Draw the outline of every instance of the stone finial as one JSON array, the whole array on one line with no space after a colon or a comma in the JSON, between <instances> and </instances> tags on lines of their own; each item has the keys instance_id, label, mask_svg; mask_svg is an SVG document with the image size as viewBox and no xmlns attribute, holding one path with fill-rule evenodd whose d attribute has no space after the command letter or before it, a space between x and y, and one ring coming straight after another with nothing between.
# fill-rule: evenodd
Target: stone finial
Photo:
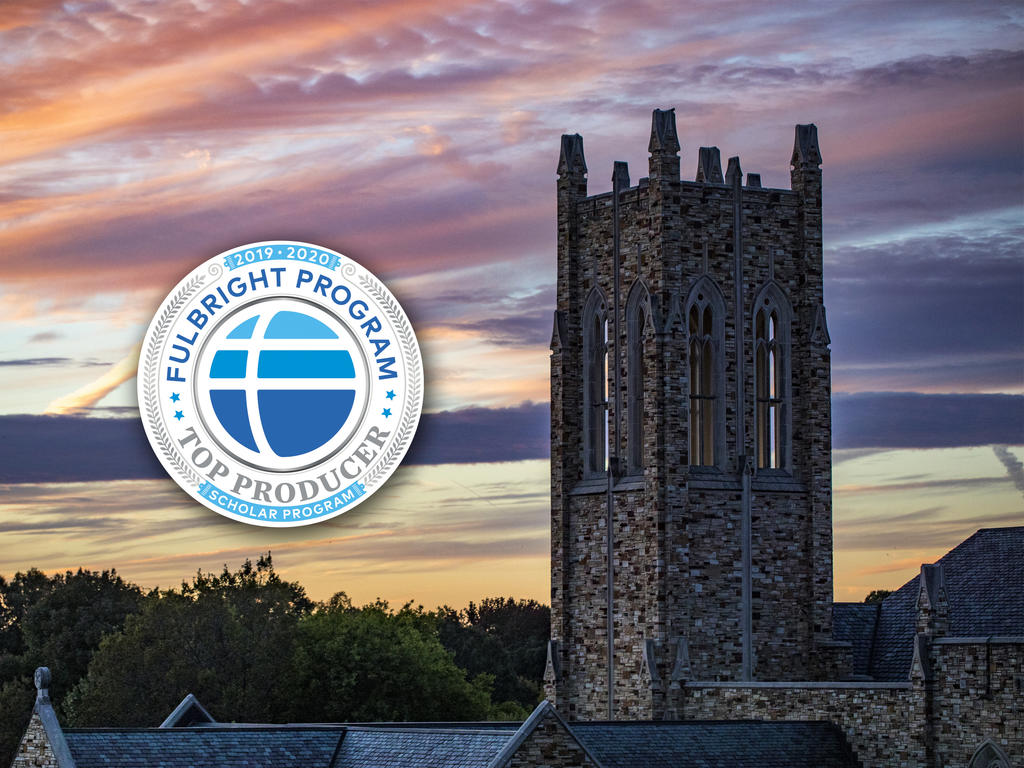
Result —
<instances>
[{"instance_id":1,"label":"stone finial","mask_svg":"<svg viewBox=\"0 0 1024 768\"><path fill-rule=\"evenodd\" d=\"M671 675L672 681L686 681L690 679L692 674L691 665L688 650L688 640L684 637L680 637L676 645L676 654Z\"/></svg>"},{"instance_id":2,"label":"stone finial","mask_svg":"<svg viewBox=\"0 0 1024 768\"><path fill-rule=\"evenodd\" d=\"M747 187L752 188L760 188L762 187L760 174L754 173L748 173L746 179L747 183Z\"/></svg>"},{"instance_id":3,"label":"stone finial","mask_svg":"<svg viewBox=\"0 0 1024 768\"><path fill-rule=\"evenodd\" d=\"M645 638L642 647L642 658L643 666L641 672L642 674L646 673L647 681L652 688L659 688L661 684L661 678L658 669L657 659L658 651L656 640Z\"/></svg>"},{"instance_id":4,"label":"stone finial","mask_svg":"<svg viewBox=\"0 0 1024 768\"><path fill-rule=\"evenodd\" d=\"M831 344L831 340L827 326L826 312L823 304L819 304L815 311L811 340L813 344L819 347L827 347Z\"/></svg>"},{"instance_id":5,"label":"stone finial","mask_svg":"<svg viewBox=\"0 0 1024 768\"><path fill-rule=\"evenodd\" d=\"M545 668L545 680L551 677L551 682L555 682L559 680L561 676L559 650L559 642L556 640L548 640L547 653Z\"/></svg>"},{"instance_id":6,"label":"stone finial","mask_svg":"<svg viewBox=\"0 0 1024 768\"><path fill-rule=\"evenodd\" d=\"M742 185L743 174L740 165L740 160L739 156L729 157L725 180L728 185Z\"/></svg>"},{"instance_id":7,"label":"stone finial","mask_svg":"<svg viewBox=\"0 0 1024 768\"><path fill-rule=\"evenodd\" d=\"M724 183L722 171L720 151L718 147L699 147L698 165L695 182L710 183Z\"/></svg>"},{"instance_id":8,"label":"stone finial","mask_svg":"<svg viewBox=\"0 0 1024 768\"><path fill-rule=\"evenodd\" d=\"M916 678L924 682L932 681L933 677L929 656L930 638L925 634L919 633L915 635L913 647L913 653L909 678L913 680Z\"/></svg>"},{"instance_id":9,"label":"stone finial","mask_svg":"<svg viewBox=\"0 0 1024 768\"><path fill-rule=\"evenodd\" d=\"M37 692L37 701L42 702L49 703L49 689L51 682L51 674L48 667L39 667L35 670L34 677L34 681Z\"/></svg>"},{"instance_id":10,"label":"stone finial","mask_svg":"<svg viewBox=\"0 0 1024 768\"><path fill-rule=\"evenodd\" d=\"M554 313L552 334L550 344L551 353L558 353L563 349L567 338L567 320L565 311L555 310Z\"/></svg>"},{"instance_id":11,"label":"stone finial","mask_svg":"<svg viewBox=\"0 0 1024 768\"><path fill-rule=\"evenodd\" d=\"M652 126L648 151L652 153L669 154L675 154L679 152L680 146L677 135L674 108L666 110L654 109L652 115Z\"/></svg>"},{"instance_id":12,"label":"stone finial","mask_svg":"<svg viewBox=\"0 0 1024 768\"><path fill-rule=\"evenodd\" d=\"M628 167L628 163L623 161L615 161L613 167L612 181L613 187L621 191L629 188L630 182Z\"/></svg>"},{"instance_id":13,"label":"stone finial","mask_svg":"<svg viewBox=\"0 0 1024 768\"><path fill-rule=\"evenodd\" d=\"M582 135L576 134L566 135L561 136L561 151L557 171L560 176L575 173L584 174L588 172L584 156Z\"/></svg>"},{"instance_id":14,"label":"stone finial","mask_svg":"<svg viewBox=\"0 0 1024 768\"><path fill-rule=\"evenodd\" d=\"M51 674L48 667L38 667L34 674L34 681L37 692L36 702L33 708L33 715L38 717L39 721L42 726L52 757L46 764L60 768L75 768L76 764L72 755L50 699L49 690L51 683ZM15 764L21 765L18 759Z\"/></svg>"},{"instance_id":15,"label":"stone finial","mask_svg":"<svg viewBox=\"0 0 1024 768\"><path fill-rule=\"evenodd\" d=\"M922 598L926 598L927 603L926 607L935 610L941 601L940 592L944 587L943 569L941 564L922 564L920 578L921 589L919 600L919 605L923 603Z\"/></svg>"},{"instance_id":16,"label":"stone finial","mask_svg":"<svg viewBox=\"0 0 1024 768\"><path fill-rule=\"evenodd\" d=\"M795 136L794 147L791 162L793 166L801 165L820 166L822 162L818 141L816 125L812 124L801 125L797 124L795 128Z\"/></svg>"},{"instance_id":17,"label":"stone finial","mask_svg":"<svg viewBox=\"0 0 1024 768\"><path fill-rule=\"evenodd\" d=\"M923 564L921 569L917 602L917 631L938 636L946 634L948 623L948 604L945 591L943 569L941 564Z\"/></svg>"}]
</instances>

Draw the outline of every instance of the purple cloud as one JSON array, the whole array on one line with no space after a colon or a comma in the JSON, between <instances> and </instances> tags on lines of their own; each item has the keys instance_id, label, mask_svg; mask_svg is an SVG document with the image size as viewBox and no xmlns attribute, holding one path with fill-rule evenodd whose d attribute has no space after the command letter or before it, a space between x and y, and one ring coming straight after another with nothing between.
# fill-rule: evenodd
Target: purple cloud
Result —
<instances>
[{"instance_id":1,"label":"purple cloud","mask_svg":"<svg viewBox=\"0 0 1024 768\"><path fill-rule=\"evenodd\" d=\"M1024 443L1024 395L930 395L914 393L837 394L833 401L833 436L835 449L864 448L925 448ZM153 454L138 419L67 416L0 415L0 483L26 483L100 481L165 477ZM432 464L502 462L548 459L549 453L549 407L547 403L527 403L507 408L467 408L423 415L415 441L404 461L408 464Z\"/></svg>"}]
</instances>

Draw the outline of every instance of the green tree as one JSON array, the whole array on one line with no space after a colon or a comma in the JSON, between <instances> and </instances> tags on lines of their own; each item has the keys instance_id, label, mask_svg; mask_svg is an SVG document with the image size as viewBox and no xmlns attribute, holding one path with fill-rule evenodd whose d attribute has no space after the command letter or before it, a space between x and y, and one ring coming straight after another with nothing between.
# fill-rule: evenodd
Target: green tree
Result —
<instances>
[{"instance_id":1,"label":"green tree","mask_svg":"<svg viewBox=\"0 0 1024 768\"><path fill-rule=\"evenodd\" d=\"M486 719L490 703L487 678L469 682L438 640L435 617L407 605L396 613L382 600L356 609L344 595L336 595L331 602L302 620L290 678L293 689L292 719L309 722L336 721L450 720Z\"/></svg>"},{"instance_id":2,"label":"green tree","mask_svg":"<svg viewBox=\"0 0 1024 768\"><path fill-rule=\"evenodd\" d=\"M880 603L887 597L892 594L892 590L879 589L871 591L866 597L864 601L866 603Z\"/></svg>"},{"instance_id":3,"label":"green tree","mask_svg":"<svg viewBox=\"0 0 1024 768\"><path fill-rule=\"evenodd\" d=\"M72 725L156 726L191 691L217 716L256 722L275 722L286 706L279 683L287 676L299 619L313 607L300 584L284 581L275 572L269 555L252 564L249 560L235 573L226 568L219 576L200 572L179 591L171 590L153 596L139 614L129 617L121 633L107 637L93 657L88 672L68 697L65 707Z\"/></svg>"},{"instance_id":4,"label":"green tree","mask_svg":"<svg viewBox=\"0 0 1024 768\"><path fill-rule=\"evenodd\" d=\"M31 716L35 695L34 684L23 676L0 683L0 765L8 766L13 762L14 754Z\"/></svg>"},{"instance_id":5,"label":"green tree","mask_svg":"<svg viewBox=\"0 0 1024 768\"><path fill-rule=\"evenodd\" d=\"M472 677L483 674L493 675L493 699L503 705L503 711L491 713L495 718L530 710L541 700L547 641L550 635L550 609L534 600L516 600L512 598L495 597L484 599L478 604L472 602L461 612L446 606L438 610L439 634L442 643L453 655L456 663Z\"/></svg>"},{"instance_id":6,"label":"green tree","mask_svg":"<svg viewBox=\"0 0 1024 768\"><path fill-rule=\"evenodd\" d=\"M26 650L23 628L24 616L34 603L50 592L52 585L51 579L38 569L31 569L26 572L19 572L9 581L0 576L0 681L21 674L22 656Z\"/></svg>"},{"instance_id":7,"label":"green tree","mask_svg":"<svg viewBox=\"0 0 1024 768\"><path fill-rule=\"evenodd\" d=\"M30 716L34 694L32 675L36 666L50 666L52 674L51 696L59 707L63 696L85 673L92 656L104 636L119 630L128 615L138 610L143 598L140 588L126 582L114 571L92 572L81 569L48 576L33 568L26 573L17 573L10 581L0 578L0 729L0 765L9 764Z\"/></svg>"},{"instance_id":8,"label":"green tree","mask_svg":"<svg viewBox=\"0 0 1024 768\"><path fill-rule=\"evenodd\" d=\"M127 616L139 610L143 597L140 587L125 582L115 571L91 572L80 569L76 573L68 572L52 576L50 591L42 596L26 611L21 623L26 648L24 656L29 672L37 666L48 666L52 669L51 696L58 701L86 672L92 656L104 636L117 631L122 627Z\"/></svg>"}]
</instances>

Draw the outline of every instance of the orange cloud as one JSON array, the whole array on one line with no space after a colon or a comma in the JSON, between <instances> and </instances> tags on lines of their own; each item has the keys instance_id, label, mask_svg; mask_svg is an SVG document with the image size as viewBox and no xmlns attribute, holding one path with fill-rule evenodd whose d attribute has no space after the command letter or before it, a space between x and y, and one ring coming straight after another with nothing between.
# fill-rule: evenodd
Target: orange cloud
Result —
<instances>
[{"instance_id":1,"label":"orange cloud","mask_svg":"<svg viewBox=\"0 0 1024 768\"><path fill-rule=\"evenodd\" d=\"M310 529L273 530L257 528L227 520L197 505L169 481L127 481L10 487L0 510L0 532L7 544L0 553L0 575L36 566L48 572L80 567L99 569L112 568L145 586L173 586L198 568L214 571L271 550L280 573L302 582L318 600L344 589L359 602L380 596L398 603L414 598L428 605L466 602L493 593L548 599L548 465L544 460L515 463L402 468L376 496L348 514Z\"/></svg>"},{"instance_id":2,"label":"orange cloud","mask_svg":"<svg viewBox=\"0 0 1024 768\"><path fill-rule=\"evenodd\" d=\"M141 348L141 343L134 347L128 355L119 361L100 377L69 394L52 401L45 410L44 414L55 415L69 415L80 414L97 403L120 385L136 376Z\"/></svg>"},{"instance_id":3,"label":"orange cloud","mask_svg":"<svg viewBox=\"0 0 1024 768\"><path fill-rule=\"evenodd\" d=\"M58 57L29 68L34 83L48 83L50 96L41 104L0 116L0 131L9 137L0 146L0 164L51 151L161 113L198 107L205 99L195 84L222 85L243 73L264 71L276 64L283 65L327 48L337 48L346 40L398 22L408 23L444 9L435 3L404 2L345 8L342 14L334 4L320 3L297 4L275 3L250 15L202 14L202 24L189 24L195 10L178 20L173 13L159 19L150 39L141 44L130 34L121 40L104 38L79 53L82 59ZM52 79L56 75L67 75L66 80Z\"/></svg>"}]
</instances>

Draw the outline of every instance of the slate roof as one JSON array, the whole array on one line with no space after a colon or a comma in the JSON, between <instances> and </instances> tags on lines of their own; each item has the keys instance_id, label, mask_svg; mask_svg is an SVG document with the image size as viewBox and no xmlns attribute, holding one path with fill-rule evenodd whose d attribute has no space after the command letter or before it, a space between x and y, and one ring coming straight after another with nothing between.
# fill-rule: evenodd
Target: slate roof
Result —
<instances>
[{"instance_id":1,"label":"slate roof","mask_svg":"<svg viewBox=\"0 0 1024 768\"><path fill-rule=\"evenodd\" d=\"M400 729L353 728L349 727L346 733L332 768L450 768L466 766L486 766L511 737L515 729L462 730L454 728L440 730L420 728Z\"/></svg>"},{"instance_id":2,"label":"slate roof","mask_svg":"<svg viewBox=\"0 0 1024 768\"><path fill-rule=\"evenodd\" d=\"M484 766L496 755L516 730L515 726L503 725L479 730L458 728L455 723L446 728L433 727L305 726L217 725L148 729L65 729L64 734L77 768L258 768L461 768L465 766Z\"/></svg>"},{"instance_id":3,"label":"slate roof","mask_svg":"<svg viewBox=\"0 0 1024 768\"><path fill-rule=\"evenodd\" d=\"M833 603L833 639L851 643L853 647L853 675L868 676L874 635L881 603Z\"/></svg>"},{"instance_id":4,"label":"slate roof","mask_svg":"<svg viewBox=\"0 0 1024 768\"><path fill-rule=\"evenodd\" d=\"M578 739L605 768L771 768L852 768L858 765L840 729L830 722L707 721L665 722L574 722L569 726Z\"/></svg>"},{"instance_id":5,"label":"slate roof","mask_svg":"<svg viewBox=\"0 0 1024 768\"><path fill-rule=\"evenodd\" d=\"M64 734L77 768L225 768L332 768L332 759L344 733L340 728L232 728L200 727L196 728L116 729L65 729Z\"/></svg>"},{"instance_id":6,"label":"slate roof","mask_svg":"<svg viewBox=\"0 0 1024 768\"><path fill-rule=\"evenodd\" d=\"M508 724L482 729L464 729L450 723L448 727L346 726L240 726L221 724L186 727L146 729L67 729L63 731L77 768L458 768L487 766L517 730ZM635 722L579 722L568 724L571 731L604 768L711 768L717 766L732 768L844 768L856 766L841 730L832 723L739 721Z\"/></svg>"},{"instance_id":7,"label":"slate roof","mask_svg":"<svg viewBox=\"0 0 1024 768\"><path fill-rule=\"evenodd\" d=\"M949 612L948 637L1024 636L1024 526L1016 527L981 529L937 561L941 565ZM862 605L837 603L833 609L834 639L853 641L855 666L879 681L903 681L908 680L912 658L920 575L890 595L882 602L875 619Z\"/></svg>"}]
</instances>

